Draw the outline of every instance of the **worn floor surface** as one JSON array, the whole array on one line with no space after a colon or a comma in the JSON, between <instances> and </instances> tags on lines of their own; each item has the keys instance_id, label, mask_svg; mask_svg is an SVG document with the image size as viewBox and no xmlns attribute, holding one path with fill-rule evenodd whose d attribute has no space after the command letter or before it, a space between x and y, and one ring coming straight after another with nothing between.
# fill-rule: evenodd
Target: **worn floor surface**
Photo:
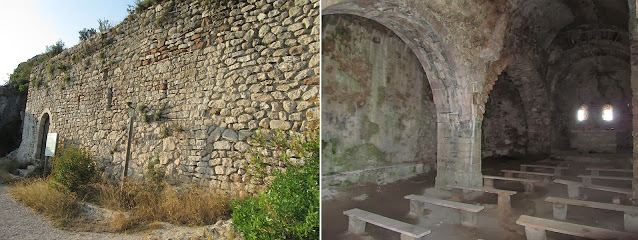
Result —
<instances>
[{"instance_id":1,"label":"worn floor surface","mask_svg":"<svg viewBox=\"0 0 638 240\"><path fill-rule=\"evenodd\" d=\"M359 208L398 220L424 227L433 231L425 239L450 240L475 240L479 239L502 240L521 240L525 239L523 227L515 224L516 219L522 214L552 219L552 205L544 201L547 196L562 197L567 198L566 186L559 184L550 184L544 187L538 187L534 194L525 194L522 185L518 183L505 184L495 181L495 187L501 189L516 190L517 194L512 196L512 213L508 219L500 219L496 210L497 198L495 194L487 194L466 202L485 206L485 210L479 213L479 226L475 228L464 227L459 224L459 218L457 210L441 207L431 207L429 214L420 218L408 216L409 208L409 201L403 198L407 194L424 194L444 199L449 199L450 193L433 189L435 175L431 174L384 185L372 184L361 184L348 187L340 190L331 199L322 201L322 239L381 239L396 240L400 239L400 234L370 224L366 225L366 233L357 235L347 233L348 220L343 211L354 208ZM619 230L623 230L623 213L582 207L569 206L567 221L587 225ZM483 163L483 174L500 175L500 169L508 169L519 170L520 163L529 163L522 160L491 163ZM599 191L584 191L589 196L587 200L610 203L614 195ZM578 166L577 170L568 171L564 179L578 181L577 174L584 174L584 166ZM548 232L548 239L583 239L566 235ZM617 182L599 182L595 181L594 184L631 188L631 185ZM613 158L619 157L614 154Z\"/></svg>"}]
</instances>

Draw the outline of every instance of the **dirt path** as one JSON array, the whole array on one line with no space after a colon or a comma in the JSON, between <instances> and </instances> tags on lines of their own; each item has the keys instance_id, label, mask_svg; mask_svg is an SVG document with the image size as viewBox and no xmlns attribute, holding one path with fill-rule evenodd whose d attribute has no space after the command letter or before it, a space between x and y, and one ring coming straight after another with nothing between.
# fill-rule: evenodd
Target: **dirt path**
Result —
<instances>
[{"instance_id":1,"label":"dirt path","mask_svg":"<svg viewBox=\"0 0 638 240\"><path fill-rule=\"evenodd\" d=\"M30 209L25 207L21 204L16 202L8 193L8 187L0 183L0 239L88 239L107 239L111 240L122 239L139 239L142 237L138 235L112 234L108 233L98 233L76 232L65 231L54 228L49 221L36 214Z\"/></svg>"}]
</instances>

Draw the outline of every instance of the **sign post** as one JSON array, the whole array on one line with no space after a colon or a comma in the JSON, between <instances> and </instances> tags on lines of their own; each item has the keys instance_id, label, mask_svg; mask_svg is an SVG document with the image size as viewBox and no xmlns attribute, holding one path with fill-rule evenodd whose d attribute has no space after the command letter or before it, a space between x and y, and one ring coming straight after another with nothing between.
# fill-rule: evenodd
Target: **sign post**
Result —
<instances>
[{"instance_id":1,"label":"sign post","mask_svg":"<svg viewBox=\"0 0 638 240\"><path fill-rule=\"evenodd\" d=\"M47 136L44 156L45 154L44 165L44 173L46 173L48 169L49 162L49 158L55 155L55 153L57 145L57 141L58 133L48 133Z\"/></svg>"},{"instance_id":2,"label":"sign post","mask_svg":"<svg viewBox=\"0 0 638 240\"><path fill-rule=\"evenodd\" d=\"M127 102L127 106L129 107L129 112L130 120L128 138L126 154L124 167L122 176L122 180L121 191L123 192L128 170L128 165L130 158L130 153L131 143L133 135L133 126L135 114L135 110L132 106L132 102Z\"/></svg>"}]
</instances>

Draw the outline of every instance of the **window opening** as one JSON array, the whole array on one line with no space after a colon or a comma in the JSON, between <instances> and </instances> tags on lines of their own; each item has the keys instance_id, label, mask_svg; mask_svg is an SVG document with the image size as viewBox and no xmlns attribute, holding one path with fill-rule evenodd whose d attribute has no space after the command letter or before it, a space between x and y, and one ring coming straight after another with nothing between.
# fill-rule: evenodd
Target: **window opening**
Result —
<instances>
[{"instance_id":1,"label":"window opening","mask_svg":"<svg viewBox=\"0 0 638 240\"><path fill-rule=\"evenodd\" d=\"M577 112L577 120L580 121L584 121L588 119L588 106L586 105L581 105L581 106Z\"/></svg>"},{"instance_id":2,"label":"window opening","mask_svg":"<svg viewBox=\"0 0 638 240\"><path fill-rule=\"evenodd\" d=\"M613 119L613 108L611 105L607 104L602 107L602 116L603 120L608 121L612 121Z\"/></svg>"}]
</instances>

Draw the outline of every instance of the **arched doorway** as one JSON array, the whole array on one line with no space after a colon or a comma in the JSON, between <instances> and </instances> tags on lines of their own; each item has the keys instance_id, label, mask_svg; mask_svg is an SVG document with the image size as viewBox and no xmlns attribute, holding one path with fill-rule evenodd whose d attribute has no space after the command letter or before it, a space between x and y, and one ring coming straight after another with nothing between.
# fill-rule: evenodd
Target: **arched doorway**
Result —
<instances>
[{"instance_id":1,"label":"arched doorway","mask_svg":"<svg viewBox=\"0 0 638 240\"><path fill-rule=\"evenodd\" d=\"M40 118L39 122L38 131L38 139L36 149L36 151L34 155L35 158L44 163L45 157L47 136L49 132L50 124L50 116L49 114L45 112Z\"/></svg>"}]
</instances>

